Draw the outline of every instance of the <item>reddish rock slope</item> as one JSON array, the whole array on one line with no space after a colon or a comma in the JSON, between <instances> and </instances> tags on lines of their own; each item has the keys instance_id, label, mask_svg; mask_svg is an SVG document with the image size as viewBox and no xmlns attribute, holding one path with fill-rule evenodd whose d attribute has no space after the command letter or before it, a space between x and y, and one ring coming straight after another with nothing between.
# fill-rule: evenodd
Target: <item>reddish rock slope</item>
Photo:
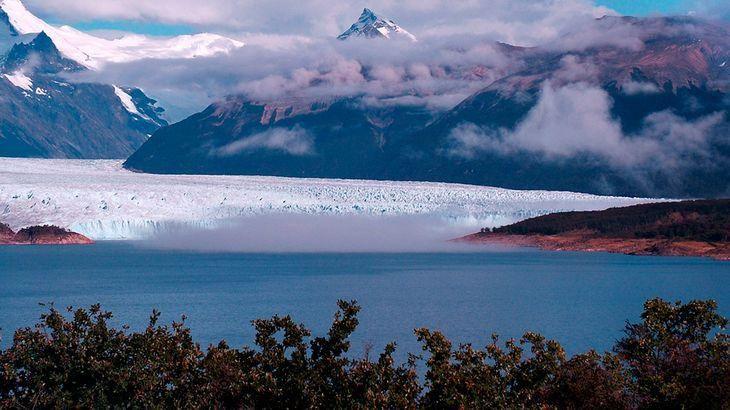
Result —
<instances>
[{"instance_id":1,"label":"reddish rock slope","mask_svg":"<svg viewBox=\"0 0 730 410\"><path fill-rule=\"evenodd\" d=\"M17 234L5 224L0 224L0 245L54 245L85 244L91 244L94 242L83 235L54 226L35 226L21 229Z\"/></svg>"}]
</instances>

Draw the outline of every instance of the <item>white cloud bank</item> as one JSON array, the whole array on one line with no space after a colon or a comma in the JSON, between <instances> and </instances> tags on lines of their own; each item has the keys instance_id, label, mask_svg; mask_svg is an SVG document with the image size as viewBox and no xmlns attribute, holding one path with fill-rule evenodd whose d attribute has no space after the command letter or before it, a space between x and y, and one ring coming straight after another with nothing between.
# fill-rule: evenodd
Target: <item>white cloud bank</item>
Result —
<instances>
[{"instance_id":1,"label":"white cloud bank","mask_svg":"<svg viewBox=\"0 0 730 410\"><path fill-rule=\"evenodd\" d=\"M475 158L486 152L506 153L525 152L538 155L550 160L563 160L581 155L593 156L616 168L629 169L635 168L650 169L678 169L694 158L707 156L709 132L724 119L724 113L715 113L690 122L668 111L656 112L646 117L641 131L634 135L624 135L620 125L611 115L612 99L603 89L583 83L570 84L557 87L547 80L543 85L538 102L514 130L501 129L495 130L482 129L473 124L463 124L452 131L449 138L453 142L448 154L468 158Z\"/></svg>"},{"instance_id":2,"label":"white cloud bank","mask_svg":"<svg viewBox=\"0 0 730 410\"><path fill-rule=\"evenodd\" d=\"M314 144L313 139L309 133L298 125L290 129L277 127L242 139L237 140L215 150L214 154L223 157L233 156L241 153L245 151L264 150L270 150L282 152L295 156L312 155L314 152Z\"/></svg>"},{"instance_id":3,"label":"white cloud bank","mask_svg":"<svg viewBox=\"0 0 730 410\"><path fill-rule=\"evenodd\" d=\"M173 227L142 243L142 246L165 249L178 249L211 252L255 252L278 253L301 252L363 253L422 252L483 252L490 248L449 241L476 230L454 225L440 218L425 216L380 216L271 214L233 219L215 229L192 229L183 226Z\"/></svg>"},{"instance_id":4,"label":"white cloud bank","mask_svg":"<svg viewBox=\"0 0 730 410\"><path fill-rule=\"evenodd\" d=\"M363 8L368 7L391 18L419 37L454 35L488 35L497 40L518 43L542 41L555 36L565 27L575 24L576 20L598 17L614 12L604 7L598 7L587 0L471 0L461 1L437 0L377 0L338 2L327 0L294 1L290 0L272 0L264 2L255 0L210 0L203 2L196 0L96 0L91 8L87 0L26 0L33 10L71 23L96 19L113 20L129 20L192 25L208 30L332 37L340 34L355 20Z\"/></svg>"}]
</instances>

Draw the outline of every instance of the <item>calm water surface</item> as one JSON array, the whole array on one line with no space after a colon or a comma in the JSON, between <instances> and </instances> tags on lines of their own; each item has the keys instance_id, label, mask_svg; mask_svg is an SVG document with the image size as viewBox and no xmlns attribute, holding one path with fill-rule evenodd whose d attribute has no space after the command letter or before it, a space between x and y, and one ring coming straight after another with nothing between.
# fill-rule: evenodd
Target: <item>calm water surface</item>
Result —
<instances>
[{"instance_id":1,"label":"calm water surface","mask_svg":"<svg viewBox=\"0 0 730 410\"><path fill-rule=\"evenodd\" d=\"M530 329L560 341L571 354L593 347L604 351L620 336L625 320L637 320L644 300L657 296L670 299L716 298L724 315L730 313L730 263L694 258L629 257L620 255L526 251L443 254L241 254L201 253L149 249L130 243L102 243L91 246L70 247L0 247L0 326L6 347L14 329L34 324L43 309L37 303L54 301L57 306L87 306L97 302L115 313L117 322L142 329L153 307L163 312L163 321L170 322L184 313L196 339L204 345L225 339L235 346L254 340L250 320L278 314L290 314L319 333L326 331L339 298L358 300L363 307L360 327L353 338L353 352L360 353L367 344L379 350L389 341L398 341L401 359L406 352L420 352L412 330L420 326L443 330L453 341L486 345L492 332L515 338Z\"/></svg>"}]
</instances>

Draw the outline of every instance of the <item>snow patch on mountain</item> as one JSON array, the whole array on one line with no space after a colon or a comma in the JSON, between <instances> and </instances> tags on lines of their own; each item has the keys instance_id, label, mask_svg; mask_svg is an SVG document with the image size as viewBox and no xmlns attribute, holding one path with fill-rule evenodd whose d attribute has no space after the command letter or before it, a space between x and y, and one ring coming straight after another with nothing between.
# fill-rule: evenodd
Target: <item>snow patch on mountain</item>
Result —
<instances>
[{"instance_id":1,"label":"snow patch on mountain","mask_svg":"<svg viewBox=\"0 0 730 410\"><path fill-rule=\"evenodd\" d=\"M338 39L343 40L353 37L377 38L392 39L399 38L406 39L413 42L417 41L416 37L398 25L392 20L380 16L369 9L365 7L357 22L353 24L350 28L339 36Z\"/></svg>"},{"instance_id":2,"label":"snow patch on mountain","mask_svg":"<svg viewBox=\"0 0 730 410\"><path fill-rule=\"evenodd\" d=\"M24 90L29 91L33 91L33 84L32 79L27 76L20 70L13 73L9 74L2 75L10 82L15 86Z\"/></svg>"},{"instance_id":3,"label":"snow patch on mountain","mask_svg":"<svg viewBox=\"0 0 730 410\"><path fill-rule=\"evenodd\" d=\"M148 117L140 112L134 102L131 95L130 95L121 88L115 85L113 86L115 94L120 100L124 108L130 113L146 119L150 120Z\"/></svg>"},{"instance_id":4,"label":"snow patch on mountain","mask_svg":"<svg viewBox=\"0 0 730 410\"><path fill-rule=\"evenodd\" d=\"M92 69L96 69L109 62L119 63L143 59L192 58L227 53L244 45L242 42L218 35L207 33L166 38L155 38L138 35L127 35L118 39L110 40L96 37L67 26L55 27L37 17L27 10L20 0L0 0L0 9L6 13L12 29L23 35L33 33L45 32L64 56Z\"/></svg>"},{"instance_id":5,"label":"snow patch on mountain","mask_svg":"<svg viewBox=\"0 0 730 410\"><path fill-rule=\"evenodd\" d=\"M38 224L52 224L71 229L97 240L143 238L181 226L199 228L214 228L232 219L255 215L276 214L392 216L425 215L436 217L463 228L465 234L486 226L498 226L557 211L578 210L596 210L647 202L646 199L611 197L565 192L511 190L498 188L439 183L306 179L253 176L158 175L134 173L123 169L119 160L59 160L0 158L0 220L15 229Z\"/></svg>"}]
</instances>

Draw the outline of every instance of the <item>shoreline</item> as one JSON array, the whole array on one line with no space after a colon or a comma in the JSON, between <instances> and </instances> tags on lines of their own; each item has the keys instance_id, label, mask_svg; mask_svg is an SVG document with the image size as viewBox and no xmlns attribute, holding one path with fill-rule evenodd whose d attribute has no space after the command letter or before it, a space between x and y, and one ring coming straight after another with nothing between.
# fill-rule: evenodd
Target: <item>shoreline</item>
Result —
<instances>
[{"instance_id":1,"label":"shoreline","mask_svg":"<svg viewBox=\"0 0 730 410\"><path fill-rule=\"evenodd\" d=\"M456 240L460 242L479 244L488 244L538 248L543 250L554 251L602 252L641 256L670 256L703 257L710 258L721 261L730 261L730 244L695 241L682 241L662 239L645 239L598 237L589 233L579 232L573 232L557 235L546 235L532 234L528 235L493 233L475 233Z\"/></svg>"}]
</instances>

